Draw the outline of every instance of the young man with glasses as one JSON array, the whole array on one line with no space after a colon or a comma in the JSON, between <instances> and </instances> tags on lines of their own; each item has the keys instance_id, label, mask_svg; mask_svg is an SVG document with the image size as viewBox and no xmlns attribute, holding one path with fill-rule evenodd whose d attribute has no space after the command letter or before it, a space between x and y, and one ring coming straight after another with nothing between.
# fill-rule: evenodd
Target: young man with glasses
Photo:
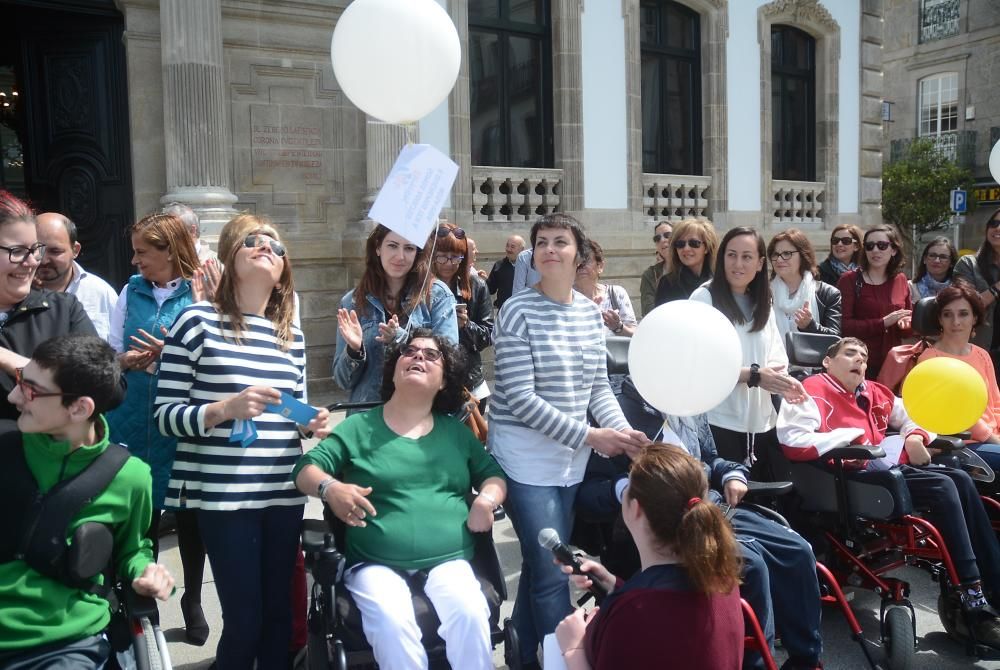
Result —
<instances>
[{"instance_id":1,"label":"young man with glasses","mask_svg":"<svg viewBox=\"0 0 1000 670\"><path fill-rule=\"evenodd\" d=\"M6 513L0 518L0 624L0 668L101 667L110 655L109 643L103 633L111 617L101 573L109 566L88 559L107 551L117 576L130 582L137 594L167 600L175 583L166 568L153 562L150 540L144 537L152 512L150 468L110 441L104 414L121 400L120 371L113 349L100 338L63 336L44 341L26 364L15 371L16 383L7 400L18 409L17 430L0 436L0 501Z\"/></svg>"}]
</instances>

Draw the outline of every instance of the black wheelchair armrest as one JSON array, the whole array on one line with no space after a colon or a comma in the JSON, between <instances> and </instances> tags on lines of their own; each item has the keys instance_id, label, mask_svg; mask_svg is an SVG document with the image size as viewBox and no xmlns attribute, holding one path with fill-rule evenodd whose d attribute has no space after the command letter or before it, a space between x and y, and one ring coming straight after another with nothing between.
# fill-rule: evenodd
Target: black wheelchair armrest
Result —
<instances>
[{"instance_id":1,"label":"black wheelchair armrest","mask_svg":"<svg viewBox=\"0 0 1000 670\"><path fill-rule=\"evenodd\" d=\"M928 448L940 449L945 452L950 452L963 449L965 448L965 442L961 437L954 435L938 435L937 438L927 445Z\"/></svg>"},{"instance_id":2,"label":"black wheelchair armrest","mask_svg":"<svg viewBox=\"0 0 1000 670\"><path fill-rule=\"evenodd\" d=\"M794 489L794 484L790 481L764 482L751 480L747 482L748 489L748 493L759 496L778 496L791 493Z\"/></svg>"},{"instance_id":3,"label":"black wheelchair armrest","mask_svg":"<svg viewBox=\"0 0 1000 670\"><path fill-rule=\"evenodd\" d=\"M316 553L328 547L327 542L334 542L333 538L333 534L326 521L322 519L304 519L302 528L301 539L304 553Z\"/></svg>"},{"instance_id":4,"label":"black wheelchair armrest","mask_svg":"<svg viewBox=\"0 0 1000 670\"><path fill-rule=\"evenodd\" d=\"M837 447L826 452L822 457L837 460L847 460L851 459L862 460L873 460L879 458L885 457L886 454L882 448L877 446L847 446L843 447Z\"/></svg>"},{"instance_id":5,"label":"black wheelchair armrest","mask_svg":"<svg viewBox=\"0 0 1000 670\"><path fill-rule=\"evenodd\" d=\"M131 618L137 618L145 617L154 618L158 615L158 608L155 599L151 597L140 595L133 590L131 583L123 579L122 586L124 593L126 610Z\"/></svg>"}]
</instances>

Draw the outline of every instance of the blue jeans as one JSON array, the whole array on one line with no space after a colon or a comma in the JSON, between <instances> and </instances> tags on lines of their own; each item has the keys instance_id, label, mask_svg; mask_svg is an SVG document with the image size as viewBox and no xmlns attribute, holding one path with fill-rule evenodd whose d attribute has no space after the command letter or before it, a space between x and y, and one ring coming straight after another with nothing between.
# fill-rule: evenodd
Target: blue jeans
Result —
<instances>
[{"instance_id":1,"label":"blue jeans","mask_svg":"<svg viewBox=\"0 0 1000 670\"><path fill-rule=\"evenodd\" d=\"M291 587L304 508L301 504L229 511L197 510L200 533L210 561L221 606L224 624L217 650L216 661L219 670L242 670L256 666L260 670L283 670L287 668L292 634Z\"/></svg>"},{"instance_id":2,"label":"blue jeans","mask_svg":"<svg viewBox=\"0 0 1000 670\"><path fill-rule=\"evenodd\" d=\"M560 621L572 611L569 594L568 578L553 561L553 554L539 545L537 538L541 529L553 528L564 542L568 541L573 525L575 497L580 484L569 486L533 486L507 479L507 495L504 505L519 539L522 553L522 568L512 618L520 643L522 662L537 662L537 650L546 635L553 632Z\"/></svg>"}]
</instances>

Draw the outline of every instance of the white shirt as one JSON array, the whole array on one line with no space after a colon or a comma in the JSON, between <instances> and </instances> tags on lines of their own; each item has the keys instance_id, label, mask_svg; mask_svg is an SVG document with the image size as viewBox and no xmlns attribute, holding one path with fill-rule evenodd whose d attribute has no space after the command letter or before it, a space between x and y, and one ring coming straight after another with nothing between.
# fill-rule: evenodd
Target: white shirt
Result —
<instances>
[{"instance_id":1,"label":"white shirt","mask_svg":"<svg viewBox=\"0 0 1000 670\"><path fill-rule=\"evenodd\" d=\"M117 298L115 291L107 282L98 276L85 271L78 263L73 261L73 278L67 287L65 292L75 295L91 320L99 336L109 342L110 320Z\"/></svg>"},{"instance_id":2,"label":"white shirt","mask_svg":"<svg viewBox=\"0 0 1000 670\"><path fill-rule=\"evenodd\" d=\"M118 296L111 315L110 324L109 344L119 353L124 353L127 349L124 342L124 323L127 311L127 299L128 285L127 283ZM161 288L153 284L153 295L159 308L177 289L183 281L180 277L167 283L166 287ZM158 337L162 334L157 333L153 336Z\"/></svg>"}]
</instances>

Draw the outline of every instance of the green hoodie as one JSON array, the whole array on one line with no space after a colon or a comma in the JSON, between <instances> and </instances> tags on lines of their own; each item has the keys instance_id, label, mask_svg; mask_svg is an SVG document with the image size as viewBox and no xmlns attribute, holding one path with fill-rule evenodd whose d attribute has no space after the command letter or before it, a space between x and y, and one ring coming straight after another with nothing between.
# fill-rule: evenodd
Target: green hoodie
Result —
<instances>
[{"instance_id":1,"label":"green hoodie","mask_svg":"<svg viewBox=\"0 0 1000 670\"><path fill-rule=\"evenodd\" d=\"M20 559L0 564L0 651L28 650L41 645L64 641L68 643L99 633L107 627L110 618L109 605L105 599L64 585L38 573ZM139 459L131 456L109 486L90 503L73 519L67 534L67 540L79 526L90 521L106 524L111 528L115 539L114 563L119 575L131 580L141 575L147 565L153 562L151 541L144 537L150 525L152 509L150 468ZM46 492L58 482L76 475L108 447L108 427L102 415L98 428L101 438L99 443L70 451L68 442L58 442L43 434L23 434L23 446L28 466L34 475L41 492Z\"/></svg>"}]
</instances>

